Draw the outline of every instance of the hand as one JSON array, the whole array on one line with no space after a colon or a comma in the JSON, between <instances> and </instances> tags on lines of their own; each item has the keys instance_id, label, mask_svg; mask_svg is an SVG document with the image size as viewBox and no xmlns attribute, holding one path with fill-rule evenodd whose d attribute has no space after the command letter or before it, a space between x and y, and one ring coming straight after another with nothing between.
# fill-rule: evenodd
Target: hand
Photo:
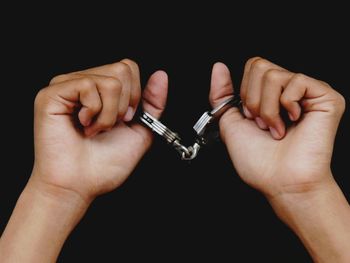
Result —
<instances>
[{"instance_id":1,"label":"hand","mask_svg":"<svg viewBox=\"0 0 350 263\"><path fill-rule=\"evenodd\" d=\"M132 121L133 116L138 105L141 95L138 65L129 60L123 60L117 63L59 76L53 79L48 87L40 91L35 101L35 162L32 175L21 195L0 241L0 262L55 262L65 240L83 216L94 197L117 187L126 179L151 144L152 134L148 129ZM167 74L159 71L151 76L144 91L142 103L143 109L158 118L164 109L167 95Z\"/></svg>"},{"instance_id":2,"label":"hand","mask_svg":"<svg viewBox=\"0 0 350 263\"><path fill-rule=\"evenodd\" d=\"M285 193L308 192L332 181L330 166L334 140L338 125L345 108L344 98L327 84L301 74L295 74L261 58L253 58L246 63L241 89L241 95L245 116L241 114L237 108L232 108L223 115L220 121L221 134L233 162L241 178L247 183L271 198ZM226 97L232 95L233 89L229 71L223 64L217 63L213 69L210 96L211 105L215 106ZM287 111L293 124L290 128L286 127L280 115L281 106Z\"/></svg>"},{"instance_id":3,"label":"hand","mask_svg":"<svg viewBox=\"0 0 350 263\"><path fill-rule=\"evenodd\" d=\"M47 88L40 91L35 102L35 162L32 180L52 187L65 189L77 193L84 199L89 201L97 195L113 190L127 178L151 144L152 134L148 129L132 121L141 96L138 64L126 59L117 63L55 77ZM153 74L150 78L143 94L143 108L155 117L159 117L164 109L167 95L167 75L160 71Z\"/></svg>"},{"instance_id":4,"label":"hand","mask_svg":"<svg viewBox=\"0 0 350 263\"><path fill-rule=\"evenodd\" d=\"M350 240L350 208L346 199L333 178L330 167L334 140L339 122L346 106L344 98L324 82L313 79L304 75L290 72L266 60L259 58L253 58L247 62L241 86L241 96L244 109L244 117L237 108L230 108L220 119L220 129L222 138L226 145L231 158L240 176L245 182L264 193L277 215L299 236L315 262L350 262L350 253L348 247ZM218 63L213 68L210 96L210 102L214 107L228 96L232 96L233 88L229 71L225 65ZM293 125L287 128L280 115L280 111L282 107L286 110Z\"/></svg>"}]
</instances>

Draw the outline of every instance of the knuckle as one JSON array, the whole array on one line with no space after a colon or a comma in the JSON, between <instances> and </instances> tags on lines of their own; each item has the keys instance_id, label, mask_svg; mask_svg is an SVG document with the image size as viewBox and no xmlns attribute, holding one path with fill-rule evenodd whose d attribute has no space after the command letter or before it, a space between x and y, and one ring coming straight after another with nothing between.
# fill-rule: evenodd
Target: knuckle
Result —
<instances>
[{"instance_id":1,"label":"knuckle","mask_svg":"<svg viewBox=\"0 0 350 263\"><path fill-rule=\"evenodd\" d=\"M346 101L345 97L336 90L332 88L333 87L326 82L319 80L318 81L327 91L328 89L329 98L328 96L330 103L331 101L331 109L332 107L335 111L336 112L343 114L345 110L346 106Z\"/></svg>"},{"instance_id":2,"label":"knuckle","mask_svg":"<svg viewBox=\"0 0 350 263\"><path fill-rule=\"evenodd\" d=\"M323 86L332 90L334 89L326 82L321 80L320 80L318 80Z\"/></svg>"},{"instance_id":3,"label":"knuckle","mask_svg":"<svg viewBox=\"0 0 350 263\"><path fill-rule=\"evenodd\" d=\"M79 86L84 89L89 90L96 87L96 84L94 80L88 77L84 77L80 79L79 80Z\"/></svg>"},{"instance_id":4,"label":"knuckle","mask_svg":"<svg viewBox=\"0 0 350 263\"><path fill-rule=\"evenodd\" d=\"M292 81L299 83L301 83L305 82L308 78L305 74L300 73L297 73L292 77Z\"/></svg>"},{"instance_id":5,"label":"knuckle","mask_svg":"<svg viewBox=\"0 0 350 263\"><path fill-rule=\"evenodd\" d=\"M58 75L54 77L51 79L49 84L51 84L49 85L53 84L65 81L69 78L68 74L61 74L59 75Z\"/></svg>"},{"instance_id":6,"label":"knuckle","mask_svg":"<svg viewBox=\"0 0 350 263\"><path fill-rule=\"evenodd\" d=\"M137 69L139 68L137 63L134 61L130 59L126 58L122 60L121 61L121 62L128 65L133 68Z\"/></svg>"},{"instance_id":7,"label":"knuckle","mask_svg":"<svg viewBox=\"0 0 350 263\"><path fill-rule=\"evenodd\" d=\"M127 75L131 74L131 70L129 66L125 63L121 62L116 62L118 63L111 64L111 68L113 72L117 75L121 74L122 75Z\"/></svg>"},{"instance_id":8,"label":"knuckle","mask_svg":"<svg viewBox=\"0 0 350 263\"><path fill-rule=\"evenodd\" d=\"M285 106L289 106L294 102L291 100L287 97L282 94L282 96L280 98L280 103Z\"/></svg>"},{"instance_id":9,"label":"knuckle","mask_svg":"<svg viewBox=\"0 0 350 263\"><path fill-rule=\"evenodd\" d=\"M144 90L143 93L143 97L148 98L156 98L158 95L156 90L154 89L150 89L148 88Z\"/></svg>"},{"instance_id":10,"label":"knuckle","mask_svg":"<svg viewBox=\"0 0 350 263\"><path fill-rule=\"evenodd\" d=\"M122 88L122 84L118 79L114 78L107 78L104 80L103 87L107 92L110 92L114 94L119 94Z\"/></svg>"},{"instance_id":11,"label":"knuckle","mask_svg":"<svg viewBox=\"0 0 350 263\"><path fill-rule=\"evenodd\" d=\"M261 71L266 70L264 69L268 68L269 64L268 64L267 60L260 58L252 62L252 68L257 69L255 70Z\"/></svg>"},{"instance_id":12,"label":"knuckle","mask_svg":"<svg viewBox=\"0 0 350 263\"><path fill-rule=\"evenodd\" d=\"M342 95L336 91L335 92L334 105L337 110L342 113L344 113L346 106L346 100L343 95Z\"/></svg>"},{"instance_id":13,"label":"knuckle","mask_svg":"<svg viewBox=\"0 0 350 263\"><path fill-rule=\"evenodd\" d=\"M344 96L340 95L340 100L339 98L340 102L339 104L340 106L341 112L344 113L346 108L346 100Z\"/></svg>"},{"instance_id":14,"label":"knuckle","mask_svg":"<svg viewBox=\"0 0 350 263\"><path fill-rule=\"evenodd\" d=\"M95 100L97 101L94 101L90 104L92 105L89 105L90 110L95 113L95 112L99 112L101 110L102 106L102 104L100 100Z\"/></svg>"},{"instance_id":15,"label":"knuckle","mask_svg":"<svg viewBox=\"0 0 350 263\"><path fill-rule=\"evenodd\" d=\"M279 70L275 69L270 69L268 70L267 70L264 76L265 80L269 83L278 82L280 80L281 76L281 74Z\"/></svg>"},{"instance_id":16,"label":"knuckle","mask_svg":"<svg viewBox=\"0 0 350 263\"><path fill-rule=\"evenodd\" d=\"M37 94L34 101L34 107L36 108L40 108L43 104L45 100L46 102L47 93L46 95L47 91L47 88L44 88L40 90Z\"/></svg>"},{"instance_id":17,"label":"knuckle","mask_svg":"<svg viewBox=\"0 0 350 263\"><path fill-rule=\"evenodd\" d=\"M253 62L257 60L262 59L262 58L258 56L254 56L256 57L253 57L247 60L246 64L247 66L252 64Z\"/></svg>"}]
</instances>

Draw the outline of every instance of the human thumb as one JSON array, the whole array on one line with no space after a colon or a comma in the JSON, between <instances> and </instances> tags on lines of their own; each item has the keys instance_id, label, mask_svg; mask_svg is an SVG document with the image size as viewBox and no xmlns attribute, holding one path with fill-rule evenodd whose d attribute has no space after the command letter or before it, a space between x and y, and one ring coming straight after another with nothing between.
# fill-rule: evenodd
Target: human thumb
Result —
<instances>
[{"instance_id":1,"label":"human thumb","mask_svg":"<svg viewBox=\"0 0 350 263\"><path fill-rule=\"evenodd\" d=\"M234 94L234 89L229 70L225 64L219 62L214 65L212 71L210 92L209 95L209 101L212 107L214 108L226 99ZM226 111L224 115L220 118L220 128L226 128L228 122L232 122L243 119L243 117L238 108L232 107Z\"/></svg>"}]
</instances>

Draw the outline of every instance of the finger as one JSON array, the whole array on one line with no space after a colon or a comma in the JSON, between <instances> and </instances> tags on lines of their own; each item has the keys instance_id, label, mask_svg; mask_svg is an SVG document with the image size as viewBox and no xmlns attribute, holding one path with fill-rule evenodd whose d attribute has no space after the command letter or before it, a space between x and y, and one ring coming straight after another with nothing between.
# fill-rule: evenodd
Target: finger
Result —
<instances>
[{"instance_id":1,"label":"finger","mask_svg":"<svg viewBox=\"0 0 350 263\"><path fill-rule=\"evenodd\" d=\"M229 70L225 64L219 62L215 64L214 65L212 70L211 81L211 85L209 95L209 101L212 107L214 108L227 98L232 96L234 92L233 87L233 86Z\"/></svg>"},{"instance_id":2,"label":"finger","mask_svg":"<svg viewBox=\"0 0 350 263\"><path fill-rule=\"evenodd\" d=\"M40 91L35 101L35 110L46 114L57 115L69 115L74 113L76 107L81 106L82 113L79 113L79 120L83 126L87 126L91 121L102 109L102 102L99 95L96 82L89 78L81 78L67 81L66 82L53 85Z\"/></svg>"},{"instance_id":3,"label":"finger","mask_svg":"<svg viewBox=\"0 0 350 263\"><path fill-rule=\"evenodd\" d=\"M119 112L119 118L124 118L124 121L130 121L133 117L140 99L141 93L139 71L137 64L131 60L127 59L122 60L122 61L115 63L92 68L81 71L75 72L68 74L63 74L56 77L51 80L50 84L60 83L72 79L79 78L83 75L87 75L89 76L93 75L97 75L115 78L122 82L122 90L120 107Z\"/></svg>"},{"instance_id":4,"label":"finger","mask_svg":"<svg viewBox=\"0 0 350 263\"><path fill-rule=\"evenodd\" d=\"M126 60L115 63L93 68L83 71L77 73L84 74L95 74L100 75L117 78L122 84L122 89L120 97L118 116L118 119L123 119L126 121L130 121L133 117L136 108L130 107L129 106L131 95L131 90L134 89L135 82L139 82L139 77L136 81L133 80L134 74L130 65L132 64L131 60Z\"/></svg>"},{"instance_id":5,"label":"finger","mask_svg":"<svg viewBox=\"0 0 350 263\"><path fill-rule=\"evenodd\" d=\"M122 88L120 96L119 105L118 118L120 119L124 119L124 118L129 120L131 119L133 115L133 111L129 108L129 113L128 110L130 101L130 97L132 84L132 79L131 81L132 75L131 70L129 66L123 63L119 63L120 72L117 74L117 78L119 79L122 84ZM127 112L128 112L128 116L126 116Z\"/></svg>"},{"instance_id":6,"label":"finger","mask_svg":"<svg viewBox=\"0 0 350 263\"><path fill-rule=\"evenodd\" d=\"M284 108L288 111L288 113L290 120L295 121L296 121L300 118L302 109L299 103L299 102L304 96L306 91L306 87L304 83L301 85L297 83L296 78L291 78L291 79L284 90L280 98L280 102Z\"/></svg>"},{"instance_id":7,"label":"finger","mask_svg":"<svg viewBox=\"0 0 350 263\"><path fill-rule=\"evenodd\" d=\"M119 113L120 108L119 106L121 98L122 84L119 80L115 78L98 75L92 75L76 74L72 77L74 81L75 80L84 79L95 83L97 89L97 93L100 97L102 105L101 111L97 117L93 114L91 112L89 108L83 106L79 112L78 117L81 123L85 128L85 134L88 136L92 136L96 134L101 131L105 131L110 129L114 126L118 119L122 114ZM61 86L70 81L60 82Z\"/></svg>"},{"instance_id":8,"label":"finger","mask_svg":"<svg viewBox=\"0 0 350 263\"><path fill-rule=\"evenodd\" d=\"M158 119L162 116L161 115L165 108L166 104L168 89L168 78L167 74L163 71L157 71L150 77L143 92L142 98L142 102L143 110L147 112ZM142 136L144 144L144 148L140 154L143 154L146 149L150 146L152 137L152 132L147 128L145 126L138 123L134 123L131 127Z\"/></svg>"},{"instance_id":9,"label":"finger","mask_svg":"<svg viewBox=\"0 0 350 263\"><path fill-rule=\"evenodd\" d=\"M263 77L266 71L270 69L281 69L280 67L264 59L260 58L253 61L249 72L247 88L245 99L244 101L243 99L244 109L247 114L247 117L252 119L259 115L260 103L261 96L262 82Z\"/></svg>"},{"instance_id":10,"label":"finger","mask_svg":"<svg viewBox=\"0 0 350 263\"><path fill-rule=\"evenodd\" d=\"M130 121L133 117L135 113L139 103L141 96L141 95L140 74L138 65L133 61L128 59L125 59L121 61L129 66L131 70L131 85L130 98L129 107L127 113L124 118L125 121Z\"/></svg>"},{"instance_id":11,"label":"finger","mask_svg":"<svg viewBox=\"0 0 350 263\"><path fill-rule=\"evenodd\" d=\"M253 117L252 115L245 105L247 94L248 85L249 81L250 72L252 64L257 60L262 59L259 57L253 57L248 60L245 65L244 72L241 84L240 93L241 98L243 106L243 111L246 118L252 119Z\"/></svg>"},{"instance_id":12,"label":"finger","mask_svg":"<svg viewBox=\"0 0 350 263\"><path fill-rule=\"evenodd\" d=\"M271 69L266 71L263 77L260 106L259 112L259 116L256 117L256 121L259 127L263 129L269 129L273 138L277 139L281 139L285 134L285 125L280 115L280 99L283 89L287 84L292 75L292 73L283 70L275 69Z\"/></svg>"},{"instance_id":13,"label":"finger","mask_svg":"<svg viewBox=\"0 0 350 263\"><path fill-rule=\"evenodd\" d=\"M311 78L302 74L295 74L290 81L284 91L281 97L281 102L286 108L290 105L292 105L297 101L302 108L302 119L298 125L306 130L310 131L308 139L310 141L314 140L316 132L318 135L323 134L327 138L334 138L330 140L326 140L321 142L317 141L317 143L325 143L325 147L331 149L338 125L345 108L345 98L324 82ZM295 118L301 118L297 114ZM329 127L326 129L323 127ZM305 134L306 137L309 134Z\"/></svg>"},{"instance_id":14,"label":"finger","mask_svg":"<svg viewBox=\"0 0 350 263\"><path fill-rule=\"evenodd\" d=\"M85 134L88 136L93 136L101 131L107 131L114 127L118 119L120 107L119 108L121 98L122 86L121 82L114 78L98 76L97 78L95 75L94 80L96 81L99 94L103 105L101 111L94 122L90 125L85 127Z\"/></svg>"},{"instance_id":15,"label":"finger","mask_svg":"<svg viewBox=\"0 0 350 263\"><path fill-rule=\"evenodd\" d=\"M222 63L216 63L213 67L211 80L211 84L209 96L209 100L212 107L215 107L228 97L233 95L234 91L229 69ZM232 107L227 110L220 119L219 123L220 125L220 130L224 131L228 126L227 125L235 121L243 119L243 117L238 108Z\"/></svg>"},{"instance_id":16,"label":"finger","mask_svg":"<svg viewBox=\"0 0 350 263\"><path fill-rule=\"evenodd\" d=\"M83 75L96 75L110 77L114 77L118 78L118 76L121 72L123 75L126 71L130 71L129 67L125 67L126 63L117 62L115 63L109 64L101 66L91 68L66 74L62 74L55 77L50 81L50 85L52 84L56 84L67 81L68 80L79 78Z\"/></svg>"},{"instance_id":17,"label":"finger","mask_svg":"<svg viewBox=\"0 0 350 263\"><path fill-rule=\"evenodd\" d=\"M316 111L326 111L333 114L336 113L341 113L343 108L343 100L341 95L334 90L327 84L307 76L303 74L294 74L283 93L281 97L281 103L292 112L294 108L295 103L300 102L297 104L302 106L305 113ZM298 111L302 111L297 109L293 114L295 119L300 117L300 112L298 115Z\"/></svg>"},{"instance_id":18,"label":"finger","mask_svg":"<svg viewBox=\"0 0 350 263\"><path fill-rule=\"evenodd\" d=\"M163 71L157 71L150 77L143 93L142 100L144 110L149 113L156 118L160 118L161 115L165 108L167 96L168 88L168 78L167 74Z\"/></svg>"}]
</instances>

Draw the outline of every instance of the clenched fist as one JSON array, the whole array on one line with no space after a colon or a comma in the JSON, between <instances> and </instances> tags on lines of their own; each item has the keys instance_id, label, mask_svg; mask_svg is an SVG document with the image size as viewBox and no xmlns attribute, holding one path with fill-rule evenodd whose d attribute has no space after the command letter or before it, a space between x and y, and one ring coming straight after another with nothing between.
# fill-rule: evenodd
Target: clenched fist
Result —
<instances>
[{"instance_id":1,"label":"clenched fist","mask_svg":"<svg viewBox=\"0 0 350 263\"><path fill-rule=\"evenodd\" d=\"M330 167L334 141L339 122L346 106L344 98L326 83L301 74L291 72L264 59L258 57L250 59L246 64L244 75L241 86L241 93L244 115L236 108L229 109L220 119L220 127L221 135L236 169L241 178L248 184L262 192L267 198L277 215L298 235L315 262L350 262L349 246L350 242L350 207L342 192L333 177ZM233 87L228 69L225 65L218 63L213 68L210 96L211 105L215 106L228 96L232 96ZM292 125L288 128L281 117L281 109L287 110Z\"/></svg>"},{"instance_id":2,"label":"clenched fist","mask_svg":"<svg viewBox=\"0 0 350 263\"><path fill-rule=\"evenodd\" d=\"M130 60L126 59L117 63L55 77L48 87L40 91L35 102L35 162L32 180L51 186L73 191L79 194L82 198L89 200L99 194L110 191L120 185L128 176L151 144L152 135L146 128L132 121L133 116L139 103L141 96L139 70L137 64ZM155 117L159 117L164 109L167 95L167 75L160 71L153 74L150 78L142 96L142 107Z\"/></svg>"},{"instance_id":3,"label":"clenched fist","mask_svg":"<svg viewBox=\"0 0 350 263\"><path fill-rule=\"evenodd\" d=\"M244 112L243 116L237 108L232 108L223 115L220 121L220 128L222 137L227 146L231 158L239 174L245 182L264 193L269 197L274 197L291 192L302 192L311 190L332 181L330 166L334 140L339 122L344 110L344 98L327 84L323 82L301 74L296 74L280 67L262 58L253 58L246 63L244 75L241 86L241 94ZM213 70L210 97L211 104L214 106L233 93L233 87L228 69L222 64L216 64ZM280 115L282 107L286 110L293 125L287 128Z\"/></svg>"}]
</instances>

